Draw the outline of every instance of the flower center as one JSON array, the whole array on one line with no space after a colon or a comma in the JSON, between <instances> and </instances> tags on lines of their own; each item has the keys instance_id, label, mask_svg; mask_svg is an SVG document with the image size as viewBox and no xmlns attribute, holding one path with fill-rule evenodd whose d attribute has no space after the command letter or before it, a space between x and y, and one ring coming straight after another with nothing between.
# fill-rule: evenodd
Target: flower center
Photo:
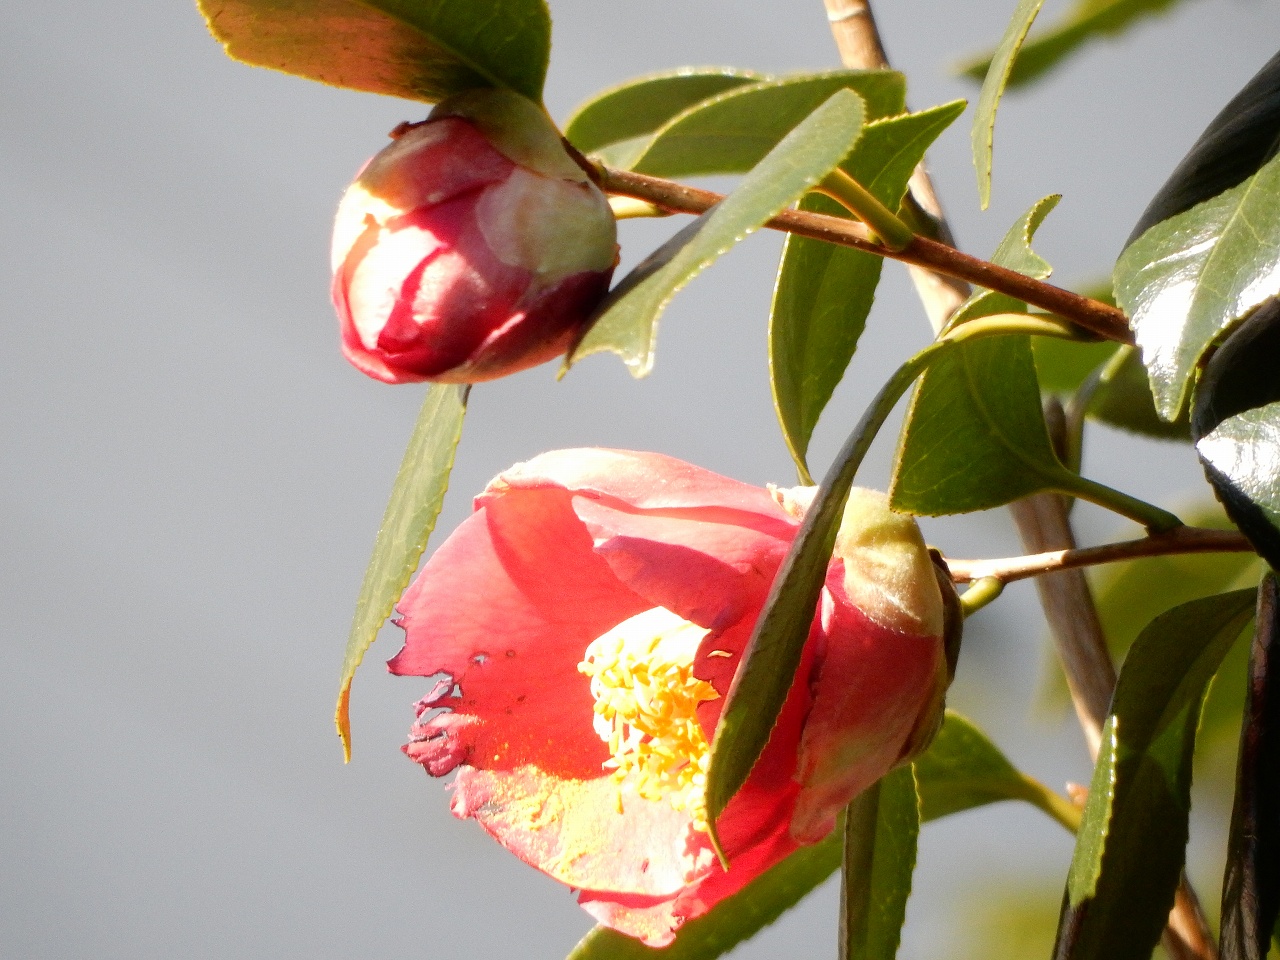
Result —
<instances>
[{"instance_id":1,"label":"flower center","mask_svg":"<svg viewBox=\"0 0 1280 960\"><path fill-rule=\"evenodd\" d=\"M707 832L704 794L710 749L696 714L697 705L720 696L711 684L693 675L693 662L699 644L709 631L683 619L661 606L627 619L592 642L577 669L590 678L595 711L594 730L609 747L612 757L603 763L619 786L629 779L640 796L650 800L667 799L676 810L688 811L697 829Z\"/></svg>"}]
</instances>

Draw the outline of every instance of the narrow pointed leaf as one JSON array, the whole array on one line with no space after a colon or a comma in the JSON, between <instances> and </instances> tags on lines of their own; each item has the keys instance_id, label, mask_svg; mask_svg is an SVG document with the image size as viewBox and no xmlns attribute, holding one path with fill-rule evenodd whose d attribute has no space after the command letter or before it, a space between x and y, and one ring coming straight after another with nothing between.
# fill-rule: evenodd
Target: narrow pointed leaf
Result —
<instances>
[{"instance_id":1,"label":"narrow pointed leaf","mask_svg":"<svg viewBox=\"0 0 1280 960\"><path fill-rule=\"evenodd\" d=\"M704 269L780 211L795 202L844 159L862 130L862 100L850 90L840 90L792 130L742 181L730 195L685 228L622 281L599 309L596 320L566 362L567 366L595 352L610 351L619 354L635 377L645 376L652 367L658 319L676 293Z\"/></svg>"},{"instance_id":2,"label":"narrow pointed leaf","mask_svg":"<svg viewBox=\"0 0 1280 960\"><path fill-rule=\"evenodd\" d=\"M1147 15L1167 12L1181 0L1078 0L1056 23L1031 35L1021 47L1007 81L1010 88L1026 84L1040 77L1087 43L1097 38L1117 35ZM959 71L976 80L982 80L988 73L994 54L987 52L960 66Z\"/></svg>"},{"instance_id":3,"label":"narrow pointed leaf","mask_svg":"<svg viewBox=\"0 0 1280 960\"><path fill-rule=\"evenodd\" d=\"M599 94L579 107L565 124L565 136L582 152L595 154L613 166L627 168L641 152L653 133L685 110L705 100L734 88L759 82L770 78L760 74L728 68L687 68L637 78Z\"/></svg>"},{"instance_id":4,"label":"narrow pointed leaf","mask_svg":"<svg viewBox=\"0 0 1280 960\"><path fill-rule=\"evenodd\" d=\"M992 59L979 96L971 134L972 154L977 177L981 208L986 209L990 202L994 131L997 110L1019 49L1045 0L1020 0Z\"/></svg>"},{"instance_id":5,"label":"narrow pointed leaf","mask_svg":"<svg viewBox=\"0 0 1280 960\"><path fill-rule=\"evenodd\" d=\"M1280 160L1278 156L1236 187L1155 225L1124 251L1115 267L1116 298L1130 318L1150 380L1158 411L1165 419L1174 420L1183 403L1195 368L1206 349L1240 317L1280 291Z\"/></svg>"},{"instance_id":6,"label":"narrow pointed leaf","mask_svg":"<svg viewBox=\"0 0 1280 960\"><path fill-rule=\"evenodd\" d=\"M902 112L905 99L905 82L901 74L890 71L859 71L845 70L814 74L804 74L738 87L694 105L657 130L631 164L637 172L666 177L743 173L755 167L800 121L811 114L837 91L851 90L862 98L866 122Z\"/></svg>"},{"instance_id":7,"label":"narrow pointed leaf","mask_svg":"<svg viewBox=\"0 0 1280 960\"><path fill-rule=\"evenodd\" d=\"M1259 591L1255 631L1251 647L1245 709L1241 737L1226 870L1223 883L1220 955L1223 960L1266 960L1273 927L1280 913L1280 641L1280 613L1275 575L1270 573L1263 581Z\"/></svg>"},{"instance_id":8,"label":"narrow pointed leaf","mask_svg":"<svg viewBox=\"0 0 1280 960\"><path fill-rule=\"evenodd\" d=\"M990 508L1060 484L1066 472L1054 452L1044 423L1040 392L1028 337L1002 337L968 343L944 355L926 371L911 402L899 446L890 493L893 509L923 515L951 514ZM1051 267L1030 248L1030 239L1059 198L1052 196L1039 201L1013 225L991 260L1039 279L1048 275ZM1000 312L1024 312L1026 305L1002 294L980 291L959 309L952 325Z\"/></svg>"},{"instance_id":9,"label":"narrow pointed leaf","mask_svg":"<svg viewBox=\"0 0 1280 960\"><path fill-rule=\"evenodd\" d=\"M507 87L540 103L549 56L551 23L545 0L197 0L211 31L233 58L252 65L268 67L340 87L431 102L468 89L480 87Z\"/></svg>"},{"instance_id":10,"label":"narrow pointed leaf","mask_svg":"<svg viewBox=\"0 0 1280 960\"><path fill-rule=\"evenodd\" d=\"M1119 677L1068 879L1055 958L1066 960L1146 960L1159 939L1172 903L1184 862L1190 800L1191 762L1204 692L1232 644L1251 619L1256 591L1245 590L1193 601L1156 618L1135 641Z\"/></svg>"},{"instance_id":11,"label":"narrow pointed leaf","mask_svg":"<svg viewBox=\"0 0 1280 960\"><path fill-rule=\"evenodd\" d=\"M883 261L881 257L789 234L785 244L773 299L769 334L771 378L775 407L786 441L799 467L807 473L806 453L815 425L854 354L874 297ZM869 123L842 168L892 211L900 206L911 174L929 146L964 109L963 100L931 109ZM801 209L846 216L839 204L818 194L804 198Z\"/></svg>"},{"instance_id":12,"label":"narrow pointed leaf","mask_svg":"<svg viewBox=\"0 0 1280 960\"><path fill-rule=\"evenodd\" d=\"M846 813L842 879L841 960L894 960L899 944L915 865L920 824L920 804L911 764L893 770L851 802Z\"/></svg>"},{"instance_id":13,"label":"narrow pointed leaf","mask_svg":"<svg viewBox=\"0 0 1280 960\"><path fill-rule=\"evenodd\" d=\"M349 706L351 684L358 666L409 582L433 530L445 496L466 409L467 388L454 385L434 385L427 394L397 476L375 543L374 551L362 583L343 662L340 689L335 719L346 757L350 759L351 744Z\"/></svg>"},{"instance_id":14,"label":"narrow pointed leaf","mask_svg":"<svg viewBox=\"0 0 1280 960\"><path fill-rule=\"evenodd\" d=\"M834 873L841 864L843 830L840 824L824 841L798 851L699 918L687 922L678 932L674 943L658 952L604 926L596 926L569 955L569 960L647 960L656 956L666 960L713 960L774 921ZM942 727L927 751L915 760L922 821L926 821L994 802L1019 799L1041 806L1026 787L1037 782L1013 768L1003 755L972 723L953 711L947 711Z\"/></svg>"}]
</instances>

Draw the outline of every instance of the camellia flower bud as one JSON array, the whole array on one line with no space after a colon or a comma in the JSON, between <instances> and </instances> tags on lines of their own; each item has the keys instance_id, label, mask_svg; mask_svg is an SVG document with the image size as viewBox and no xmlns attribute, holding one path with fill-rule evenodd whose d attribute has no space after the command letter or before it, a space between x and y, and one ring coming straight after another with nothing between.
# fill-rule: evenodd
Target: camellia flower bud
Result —
<instances>
[{"instance_id":1,"label":"camellia flower bud","mask_svg":"<svg viewBox=\"0 0 1280 960\"><path fill-rule=\"evenodd\" d=\"M944 602L934 565L913 519L890 511L884 494L852 490L800 665L766 749L716 824L729 869L723 869L710 844L704 796L711 741L729 688L771 586L813 497L813 489L756 488L661 455L589 448L547 453L499 475L476 500L475 511L438 549L398 605L407 641L388 667L396 674L441 677L422 702L405 752L435 777L454 772L452 812L475 820L517 856L578 892L581 905L604 924L656 947L669 943L682 923L705 912L798 849L825 837L851 798L925 747L940 723L949 675Z\"/></svg>"},{"instance_id":2,"label":"camellia flower bud","mask_svg":"<svg viewBox=\"0 0 1280 960\"><path fill-rule=\"evenodd\" d=\"M606 199L565 151L557 130L539 106L511 91L477 89L439 103L426 121L397 130L394 141L366 164L338 206L332 245L333 298L341 325L343 353L358 369L384 382L476 382L519 371L565 352L608 287L617 258L616 225Z\"/></svg>"}]
</instances>

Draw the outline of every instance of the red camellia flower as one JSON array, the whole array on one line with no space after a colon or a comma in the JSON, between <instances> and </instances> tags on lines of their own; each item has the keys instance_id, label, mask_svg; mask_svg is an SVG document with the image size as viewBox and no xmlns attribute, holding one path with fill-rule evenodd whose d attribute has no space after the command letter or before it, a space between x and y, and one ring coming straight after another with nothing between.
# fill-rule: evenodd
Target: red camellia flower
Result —
<instances>
[{"instance_id":1,"label":"red camellia flower","mask_svg":"<svg viewBox=\"0 0 1280 960\"><path fill-rule=\"evenodd\" d=\"M814 489L759 489L658 454L592 449L550 452L497 477L475 501L475 512L439 548L399 603L406 645L389 663L392 673L441 677L418 707L406 753L435 777L454 772L452 811L475 820L518 857L579 892L580 904L603 923L656 947L670 942L683 921L698 916L792 852L827 835L848 800L926 744L939 724L948 675L943 642L943 603L931 561L913 519L889 511L883 494L853 490L798 674L764 754L716 824L730 869L722 869L707 837L704 789L710 742L735 670L780 564L794 538Z\"/></svg>"},{"instance_id":2,"label":"red camellia flower","mask_svg":"<svg viewBox=\"0 0 1280 960\"><path fill-rule=\"evenodd\" d=\"M398 129L393 142L367 163L338 206L332 246L333 298L341 324L343 352L354 365L374 378L393 383L413 381L472 382L494 378L549 360L565 351L607 289L617 257L616 224L605 198L567 154L553 125L539 106L509 91L478 89L440 103L425 122Z\"/></svg>"}]
</instances>

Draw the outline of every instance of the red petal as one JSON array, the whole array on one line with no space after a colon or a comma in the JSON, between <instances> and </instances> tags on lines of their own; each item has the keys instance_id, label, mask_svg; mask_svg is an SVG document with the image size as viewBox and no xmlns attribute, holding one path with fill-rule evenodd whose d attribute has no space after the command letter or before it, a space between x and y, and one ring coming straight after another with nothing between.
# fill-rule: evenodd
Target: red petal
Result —
<instances>
[{"instance_id":1,"label":"red petal","mask_svg":"<svg viewBox=\"0 0 1280 960\"><path fill-rule=\"evenodd\" d=\"M406 632L405 647L388 663L392 673L428 676L447 673L460 688L460 695L439 702L476 722L430 734L457 739L463 748L439 743L435 749L484 769L510 769L527 763L568 778L598 778L608 751L592 729L593 703L588 679L576 669L589 643L614 625L652 606L620 584L593 549L590 537L573 513L565 492L529 490L493 500L462 524L431 559L398 605Z\"/></svg>"},{"instance_id":2,"label":"red petal","mask_svg":"<svg viewBox=\"0 0 1280 960\"><path fill-rule=\"evenodd\" d=\"M617 498L633 508L647 510L698 507L718 508L757 515L759 521L742 517L743 525L763 524L770 518L795 527L795 521L786 514L767 490L740 482L661 454L596 448L583 448L550 452L515 466L495 479L479 500L507 488L559 486L577 493Z\"/></svg>"},{"instance_id":3,"label":"red petal","mask_svg":"<svg viewBox=\"0 0 1280 960\"><path fill-rule=\"evenodd\" d=\"M822 627L826 640L819 659L812 706L800 743L797 778L803 786L792 822L792 834L802 843L815 842L831 830L839 811L857 794L895 766L922 710L934 697L937 683L946 683L941 638L908 635L875 624L848 601L844 593L842 565L836 561L826 584L832 600L823 610Z\"/></svg>"}]
</instances>

